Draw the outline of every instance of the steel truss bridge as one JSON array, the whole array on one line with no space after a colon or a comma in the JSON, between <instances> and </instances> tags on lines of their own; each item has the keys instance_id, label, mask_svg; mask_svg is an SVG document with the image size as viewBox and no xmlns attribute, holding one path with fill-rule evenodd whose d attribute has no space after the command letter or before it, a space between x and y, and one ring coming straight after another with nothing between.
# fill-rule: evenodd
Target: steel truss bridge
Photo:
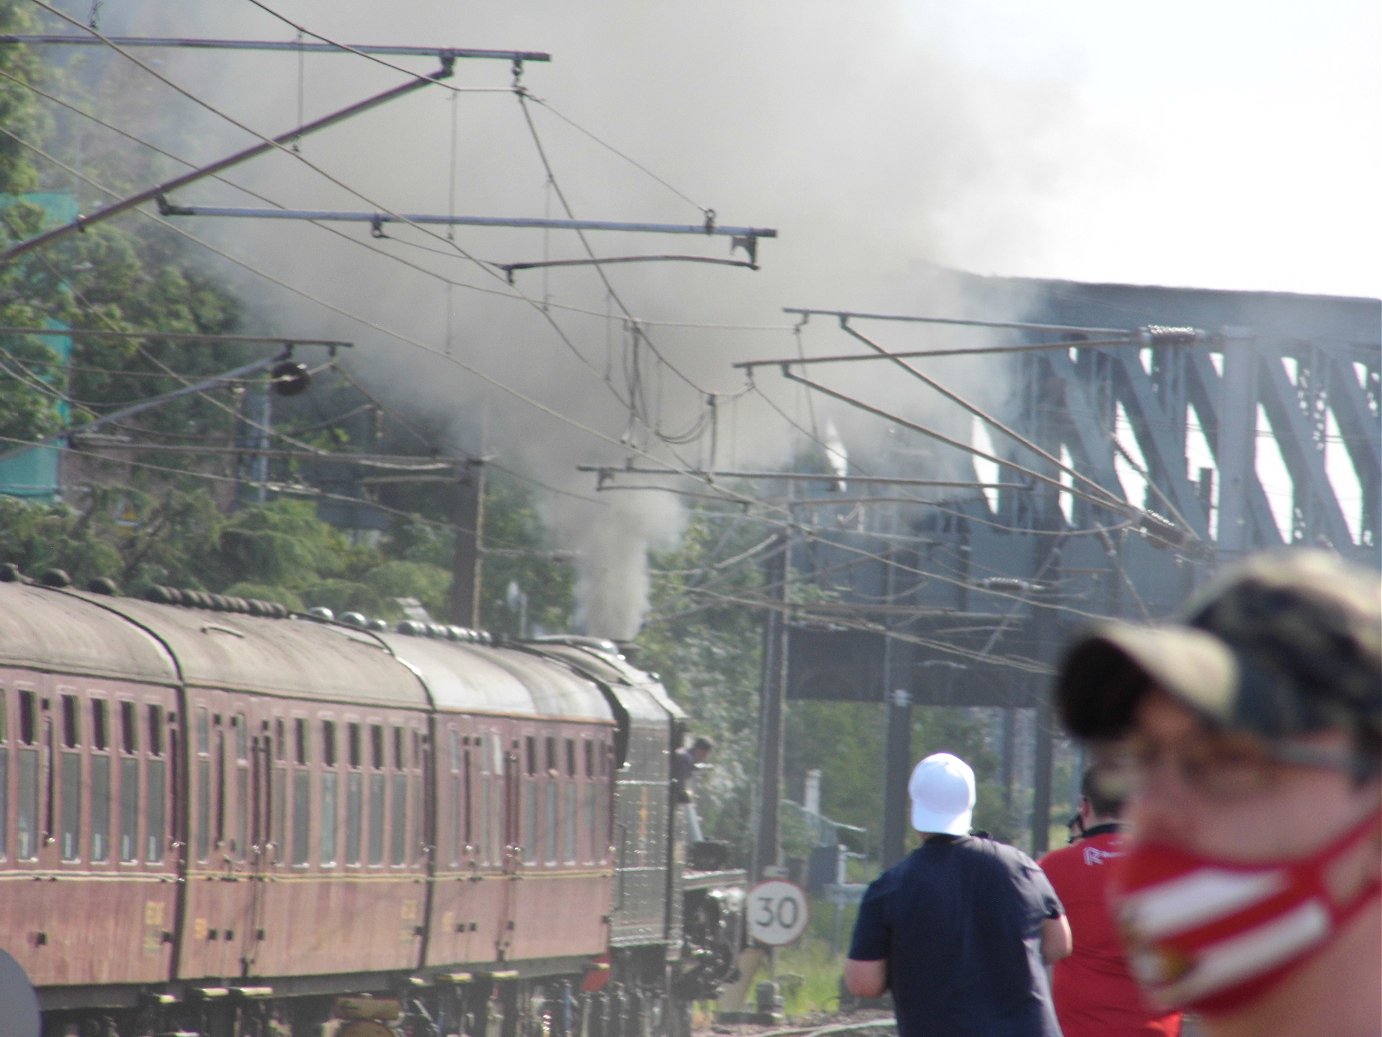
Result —
<instances>
[{"instance_id":1,"label":"steel truss bridge","mask_svg":"<svg viewBox=\"0 0 1382 1037\"><path fill-rule=\"evenodd\" d=\"M996 706L1002 710L1004 780L1031 786L1034 849L1047 845L1053 745L1062 737L1046 703L1052 666L1070 633L1097 615L1144 619L1166 616L1221 563L1250 551L1285 545L1326 545L1364 564L1378 566L1382 500L1382 304L1379 300L1091 284L980 279L979 292L1026 298L1024 349L1011 355L1019 388L1006 438L992 437L1001 460L990 492L966 494L939 507L896 508L889 538L878 528L804 537L790 546L790 579L830 588L831 604L796 608L785 623L786 697L879 702L889 711L883 850L885 862L902 855L912 705Z\"/></svg>"}]
</instances>

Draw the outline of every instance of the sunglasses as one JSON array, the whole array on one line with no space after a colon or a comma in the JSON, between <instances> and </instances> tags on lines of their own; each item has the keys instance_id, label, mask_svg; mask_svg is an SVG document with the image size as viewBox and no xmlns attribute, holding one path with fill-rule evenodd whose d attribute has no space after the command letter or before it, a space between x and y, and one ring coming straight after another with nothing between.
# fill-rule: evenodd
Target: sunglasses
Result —
<instances>
[{"instance_id":1,"label":"sunglasses","mask_svg":"<svg viewBox=\"0 0 1382 1037\"><path fill-rule=\"evenodd\" d=\"M1320 747L1287 740L1266 739L1245 733L1205 731L1169 746L1137 734L1131 735L1109 759L1109 779L1122 784L1126 793L1146 787L1168 768L1187 786L1218 798L1260 792L1273 784L1287 767L1302 767L1346 773L1357 780L1375 771L1375 764L1349 749Z\"/></svg>"}]
</instances>

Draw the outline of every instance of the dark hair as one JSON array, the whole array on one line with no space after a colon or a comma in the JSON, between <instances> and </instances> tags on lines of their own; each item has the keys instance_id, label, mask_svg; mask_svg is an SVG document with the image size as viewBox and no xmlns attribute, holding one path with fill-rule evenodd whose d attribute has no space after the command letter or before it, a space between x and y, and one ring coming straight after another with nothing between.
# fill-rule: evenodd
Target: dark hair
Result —
<instances>
[{"instance_id":1,"label":"dark hair","mask_svg":"<svg viewBox=\"0 0 1382 1037\"><path fill-rule=\"evenodd\" d=\"M1087 767L1082 776L1080 788L1082 796L1088 800L1095 815L1103 817L1117 817L1121 815L1125 800L1125 790L1117 783L1111 780L1107 771L1097 764Z\"/></svg>"},{"instance_id":2,"label":"dark hair","mask_svg":"<svg viewBox=\"0 0 1382 1037\"><path fill-rule=\"evenodd\" d=\"M697 736L693 742L692 749L697 749L709 751L714 750L714 744L713 740L705 736Z\"/></svg>"}]
</instances>

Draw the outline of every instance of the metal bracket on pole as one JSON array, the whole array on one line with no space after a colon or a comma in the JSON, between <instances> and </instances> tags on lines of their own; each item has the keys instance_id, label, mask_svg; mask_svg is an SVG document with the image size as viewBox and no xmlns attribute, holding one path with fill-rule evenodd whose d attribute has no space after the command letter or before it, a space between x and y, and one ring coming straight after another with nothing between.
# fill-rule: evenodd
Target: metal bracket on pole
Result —
<instances>
[{"instance_id":1,"label":"metal bracket on pole","mask_svg":"<svg viewBox=\"0 0 1382 1037\"><path fill-rule=\"evenodd\" d=\"M223 171L321 129L325 128L450 76L454 67L454 59L443 54L443 66L430 75L418 77L399 86L281 134L215 162L109 205L92 213L78 216L75 220L5 249L0 255L0 265L32 250L45 246L75 231L82 230L149 201L157 201L161 211L171 215L175 208L167 204L165 196L172 191Z\"/></svg>"}]
</instances>

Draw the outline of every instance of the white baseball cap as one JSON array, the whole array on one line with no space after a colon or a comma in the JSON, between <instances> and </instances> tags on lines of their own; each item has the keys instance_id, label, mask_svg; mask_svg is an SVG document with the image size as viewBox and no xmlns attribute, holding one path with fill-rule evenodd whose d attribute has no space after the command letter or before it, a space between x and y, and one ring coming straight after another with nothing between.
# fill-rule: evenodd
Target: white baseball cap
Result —
<instances>
[{"instance_id":1,"label":"white baseball cap","mask_svg":"<svg viewBox=\"0 0 1382 1037\"><path fill-rule=\"evenodd\" d=\"M976 797L974 773L964 761L948 753L937 753L924 758L915 766L909 781L912 827L920 832L962 835L969 833Z\"/></svg>"}]
</instances>

